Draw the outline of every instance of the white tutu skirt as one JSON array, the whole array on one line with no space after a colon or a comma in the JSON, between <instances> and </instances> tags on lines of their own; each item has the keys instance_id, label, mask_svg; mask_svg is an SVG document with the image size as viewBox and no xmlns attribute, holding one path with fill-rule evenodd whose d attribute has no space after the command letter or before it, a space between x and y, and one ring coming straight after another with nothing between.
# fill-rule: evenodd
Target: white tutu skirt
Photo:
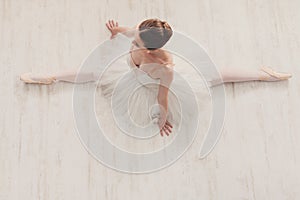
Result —
<instances>
[{"instance_id":1,"label":"white tutu skirt","mask_svg":"<svg viewBox=\"0 0 300 200\"><path fill-rule=\"evenodd\" d=\"M90 88L90 84L77 84L74 93L73 106L78 132L82 140L91 153L114 169L121 169L125 171L150 171L166 166L179 158L194 141L196 134L202 137L211 126L214 132L215 127L211 125L212 113L211 94L214 94L210 87L209 81L217 78L205 76L205 81L202 76L209 75L213 65L204 51L196 51L192 46L189 50L191 55L180 54L180 47L187 44L183 40L181 45L177 46L178 54L173 53L174 71L174 77L169 89L168 100L168 112L167 119L173 126L172 133L167 137L160 137L157 123L160 115L160 108L157 100L160 80L152 78L140 69L127 63L129 54L125 55L132 44L123 37L118 37L104 43L92 53L84 64L82 70L97 72L98 81L95 87ZM199 58L199 62L191 62L197 60L192 58ZM152 67L148 65L142 67Z\"/></svg>"},{"instance_id":2,"label":"white tutu skirt","mask_svg":"<svg viewBox=\"0 0 300 200\"><path fill-rule=\"evenodd\" d=\"M159 80L151 78L148 74L136 67L129 66L128 61L128 55L119 59L108 67L103 73L99 80L101 90L102 94L110 103L114 119L120 129L130 135L144 138L151 137L159 133L157 122L160 114L160 108L157 100L159 84ZM168 115L167 119L173 126L173 130L177 130L188 126L188 121L195 121L195 119L199 117L199 108L197 103L199 95L208 88L207 87L203 80L192 71L187 69L183 69L184 65L181 65L181 72L176 71L176 64L174 67L174 77L169 89L168 100ZM183 127L181 126L185 123Z\"/></svg>"}]
</instances>

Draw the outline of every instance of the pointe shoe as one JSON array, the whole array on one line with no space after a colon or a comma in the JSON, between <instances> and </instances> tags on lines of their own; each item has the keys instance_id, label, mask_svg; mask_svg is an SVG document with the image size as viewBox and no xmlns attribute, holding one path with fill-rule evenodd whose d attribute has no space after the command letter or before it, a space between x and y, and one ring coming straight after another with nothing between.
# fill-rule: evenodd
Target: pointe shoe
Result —
<instances>
[{"instance_id":1,"label":"pointe shoe","mask_svg":"<svg viewBox=\"0 0 300 200\"><path fill-rule=\"evenodd\" d=\"M270 75L272 77L262 77L261 80L270 81L285 80L286 80L292 77L292 75L288 73L277 72L272 69L268 67L261 67L261 70Z\"/></svg>"},{"instance_id":2,"label":"pointe shoe","mask_svg":"<svg viewBox=\"0 0 300 200\"><path fill-rule=\"evenodd\" d=\"M24 83L39 84L47 84L47 85L51 84L57 80L53 77L48 77L40 75L36 75L36 76L29 72L30 73L25 73L20 76L20 80L26 82Z\"/></svg>"}]
</instances>

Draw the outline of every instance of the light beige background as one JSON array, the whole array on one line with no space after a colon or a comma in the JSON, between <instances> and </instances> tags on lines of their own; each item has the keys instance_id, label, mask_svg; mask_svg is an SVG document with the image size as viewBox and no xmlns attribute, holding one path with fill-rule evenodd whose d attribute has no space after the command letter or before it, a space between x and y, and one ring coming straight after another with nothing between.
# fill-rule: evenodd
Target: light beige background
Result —
<instances>
[{"instance_id":1,"label":"light beige background","mask_svg":"<svg viewBox=\"0 0 300 200\"><path fill-rule=\"evenodd\" d=\"M114 1L80 0L32 0L28 1L14 0L0 0L0 99L1 103L0 110L1 131L0 146L0 200L28 200L107 199L111 200L124 199L170 199L174 200L215 199L229 200L248 199L296 200L300 198L300 134L300 112L299 108L300 88L300 58L299 54L300 48L300 0L188 0L153 0L149 1L125 0ZM198 137L193 145L177 163L154 174L138 175L131 175L120 173L105 167L92 158L84 148L76 135L71 106L73 85L64 83L48 86L26 85L17 80L20 74L28 71L39 72L52 72L67 69L77 68L95 46L110 36L103 23L110 18L118 20L120 24L133 26L144 18L158 17L166 20L178 31L188 35L204 46L217 65L246 68L256 68L262 65L268 65L280 71L287 71L293 73L293 78L287 82L267 83L257 82L226 84L227 100L227 116L224 131L214 151L205 160L197 160L197 154L203 137Z\"/></svg>"}]
</instances>

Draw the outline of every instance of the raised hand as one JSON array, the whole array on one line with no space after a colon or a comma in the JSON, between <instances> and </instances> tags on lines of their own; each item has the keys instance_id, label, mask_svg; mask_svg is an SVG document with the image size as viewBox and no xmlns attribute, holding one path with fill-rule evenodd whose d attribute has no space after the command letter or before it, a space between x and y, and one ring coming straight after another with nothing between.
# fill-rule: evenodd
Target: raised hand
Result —
<instances>
[{"instance_id":1,"label":"raised hand","mask_svg":"<svg viewBox=\"0 0 300 200\"><path fill-rule=\"evenodd\" d=\"M119 33L119 27L118 22L116 22L113 20L109 20L106 24L106 26L111 33L111 35L110 39L112 39L116 36L115 35Z\"/></svg>"}]
</instances>

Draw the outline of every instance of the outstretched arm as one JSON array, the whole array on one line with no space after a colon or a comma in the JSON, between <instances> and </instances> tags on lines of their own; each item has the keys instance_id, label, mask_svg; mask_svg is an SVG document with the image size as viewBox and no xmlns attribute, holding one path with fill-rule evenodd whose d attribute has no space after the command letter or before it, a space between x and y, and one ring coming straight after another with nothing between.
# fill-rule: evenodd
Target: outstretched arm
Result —
<instances>
[{"instance_id":1,"label":"outstretched arm","mask_svg":"<svg viewBox=\"0 0 300 200\"><path fill-rule=\"evenodd\" d=\"M157 99L160 106L160 118L158 122L159 127L161 136L163 136L164 132L167 135L173 131L171 131L172 125L167 121L168 107L168 96L169 88L173 79L173 71L171 68L167 67L163 67L160 71L160 75L161 75L160 79L160 83L158 93Z\"/></svg>"},{"instance_id":2,"label":"outstretched arm","mask_svg":"<svg viewBox=\"0 0 300 200\"><path fill-rule=\"evenodd\" d=\"M109 20L106 24L106 26L111 33L111 39L115 37L118 33L121 33L128 37L133 37L136 30L136 26L132 27L133 28L127 27L120 27L118 23L113 20Z\"/></svg>"}]
</instances>

